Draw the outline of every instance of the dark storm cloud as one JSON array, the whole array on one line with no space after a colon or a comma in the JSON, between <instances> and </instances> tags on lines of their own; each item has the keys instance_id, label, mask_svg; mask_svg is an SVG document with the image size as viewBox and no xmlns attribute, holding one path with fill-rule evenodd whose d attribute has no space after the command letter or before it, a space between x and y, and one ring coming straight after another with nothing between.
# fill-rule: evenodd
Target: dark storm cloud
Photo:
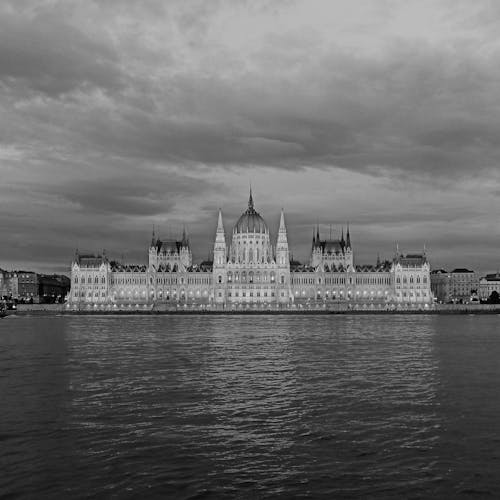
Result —
<instances>
[{"instance_id":1,"label":"dark storm cloud","mask_svg":"<svg viewBox=\"0 0 500 500\"><path fill-rule=\"evenodd\" d=\"M0 17L0 80L6 86L19 90L23 88L55 97L79 88L97 87L109 90L117 89L121 86L118 56L110 39L98 41L92 39L74 27L67 24L58 19L57 12L43 12L26 17L16 13L8 13L4 11Z\"/></svg>"},{"instance_id":2,"label":"dark storm cloud","mask_svg":"<svg viewBox=\"0 0 500 500\"><path fill-rule=\"evenodd\" d=\"M2 227L12 234L12 249L0 254L12 261L31 237L40 243L39 255L53 261L63 256L49 240L64 232L70 238L60 245L66 251L78 242L110 249L120 240L137 257L143 252L142 235L149 232L151 220L167 219L176 227L188 218L194 242L201 247L213 238L215 207L224 206L230 222L244 210L248 180L260 185L260 207L272 216L280 203L289 211L294 241L305 249L309 244L309 224L330 219L357 222L367 246L381 240L369 230L377 225L387 241L389 230L424 240L426 230L441 238L431 225L439 222L458 235L460 227L483 219L494 225L492 204L500 182L500 117L497 104L500 75L500 48L495 27L500 11L489 2L352 2L312 0L308 2L158 1L102 2L43 0L36 2L12 1L0 4L0 168L5 181L0 193L4 201ZM19 223L31 217L38 222L35 229ZM452 235L448 240L464 247L464 241ZM490 232L482 229L485 242ZM391 199L391 190L401 194Z\"/></svg>"},{"instance_id":3,"label":"dark storm cloud","mask_svg":"<svg viewBox=\"0 0 500 500\"><path fill-rule=\"evenodd\" d=\"M205 181L189 176L185 176L177 174L141 170L139 173L133 172L117 177L94 180L87 180L67 183L56 190L61 192L61 197L72 203L76 203L81 209L95 214L104 213L126 215L146 216L170 213L180 198L210 194L214 189L221 189L220 183Z\"/></svg>"}]
</instances>

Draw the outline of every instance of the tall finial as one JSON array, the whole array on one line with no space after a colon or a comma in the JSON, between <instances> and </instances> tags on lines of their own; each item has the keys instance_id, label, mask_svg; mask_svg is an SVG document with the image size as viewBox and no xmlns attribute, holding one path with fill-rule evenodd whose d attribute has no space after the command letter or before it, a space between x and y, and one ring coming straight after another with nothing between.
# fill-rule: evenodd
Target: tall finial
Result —
<instances>
[{"instance_id":1,"label":"tall finial","mask_svg":"<svg viewBox=\"0 0 500 500\"><path fill-rule=\"evenodd\" d=\"M254 204L252 194L252 188L250 183L250 191L248 205L249 210L254 210Z\"/></svg>"},{"instance_id":2,"label":"tall finial","mask_svg":"<svg viewBox=\"0 0 500 500\"><path fill-rule=\"evenodd\" d=\"M217 228L216 232L224 234L224 229L223 224L222 213L221 208L219 208L218 217Z\"/></svg>"},{"instance_id":3,"label":"tall finial","mask_svg":"<svg viewBox=\"0 0 500 500\"><path fill-rule=\"evenodd\" d=\"M155 244L155 227L153 223L152 237L151 244L151 246L154 246Z\"/></svg>"},{"instance_id":4,"label":"tall finial","mask_svg":"<svg viewBox=\"0 0 500 500\"><path fill-rule=\"evenodd\" d=\"M186 247L190 245L189 244L186 233L186 227L184 223L183 225L182 242L182 246Z\"/></svg>"},{"instance_id":5,"label":"tall finial","mask_svg":"<svg viewBox=\"0 0 500 500\"><path fill-rule=\"evenodd\" d=\"M347 247L350 248L351 246L350 236L349 223L347 223L347 227L346 242Z\"/></svg>"}]
</instances>

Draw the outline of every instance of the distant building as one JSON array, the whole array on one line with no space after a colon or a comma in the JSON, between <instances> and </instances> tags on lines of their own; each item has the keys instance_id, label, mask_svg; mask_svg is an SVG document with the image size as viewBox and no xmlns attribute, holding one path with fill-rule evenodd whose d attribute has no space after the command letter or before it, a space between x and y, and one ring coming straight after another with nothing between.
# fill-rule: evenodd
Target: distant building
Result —
<instances>
[{"instance_id":1,"label":"distant building","mask_svg":"<svg viewBox=\"0 0 500 500\"><path fill-rule=\"evenodd\" d=\"M4 273L4 278L5 286L4 284L5 295L9 297L16 298L19 296L18 289L18 273L15 271L9 271Z\"/></svg>"},{"instance_id":2,"label":"distant building","mask_svg":"<svg viewBox=\"0 0 500 500\"><path fill-rule=\"evenodd\" d=\"M30 271L16 271L18 292L16 298L23 300L31 300L34 302L38 302L38 277L37 273Z\"/></svg>"},{"instance_id":3,"label":"distant building","mask_svg":"<svg viewBox=\"0 0 500 500\"><path fill-rule=\"evenodd\" d=\"M477 294L479 283L478 275L474 271L464 268L457 268L450 272L450 282L449 286L450 290L450 297L453 302L469 302L473 294Z\"/></svg>"},{"instance_id":4,"label":"distant building","mask_svg":"<svg viewBox=\"0 0 500 500\"><path fill-rule=\"evenodd\" d=\"M446 302L466 303L470 302L471 298L477 296L479 285L479 280L477 275L474 271L464 268L457 268L450 272L443 269L435 270L431 271L431 289L438 302L448 303Z\"/></svg>"},{"instance_id":5,"label":"distant building","mask_svg":"<svg viewBox=\"0 0 500 500\"><path fill-rule=\"evenodd\" d=\"M451 301L450 294L450 275L446 270L442 269L432 270L430 274L431 284L431 289L434 296L438 302L442 303L446 303Z\"/></svg>"},{"instance_id":6,"label":"distant building","mask_svg":"<svg viewBox=\"0 0 500 500\"><path fill-rule=\"evenodd\" d=\"M28 301L36 303L41 302L53 302L56 300L63 300L70 290L71 281L66 275L50 275L38 274L32 271L10 271L0 270L0 297L10 297L17 300L24 301Z\"/></svg>"},{"instance_id":7,"label":"distant building","mask_svg":"<svg viewBox=\"0 0 500 500\"><path fill-rule=\"evenodd\" d=\"M491 293L495 291L500 294L500 273L499 272L492 274L488 274L484 277L479 280L479 298L482 300L486 300L490 297Z\"/></svg>"},{"instance_id":8,"label":"distant building","mask_svg":"<svg viewBox=\"0 0 500 500\"><path fill-rule=\"evenodd\" d=\"M286 224L283 211L281 212L278 232L274 245L266 222L256 210L250 193L248 207L235 224L227 242L221 211L219 211L213 250L213 261L193 264L190 243L184 230L181 240L162 241L153 234L149 248L147 265L126 265L108 260L105 255L82 255L77 253L71 267L71 293L68 300L70 306L90 308L101 307L109 308L167 304L197 306L213 306L232 309L244 306L305 307L312 305L327 307L331 302L345 302L354 307L387 307L401 305L412 307L422 307L433 302L430 284L430 267L425 253L403 255L398 251L393 260L366 266L355 265L349 226L339 239L322 239L318 228L314 228L310 259L307 264L302 264L290 258Z\"/></svg>"},{"instance_id":9,"label":"distant building","mask_svg":"<svg viewBox=\"0 0 500 500\"><path fill-rule=\"evenodd\" d=\"M6 290L6 276L7 272L0 268L0 301L3 296L7 295Z\"/></svg>"}]
</instances>

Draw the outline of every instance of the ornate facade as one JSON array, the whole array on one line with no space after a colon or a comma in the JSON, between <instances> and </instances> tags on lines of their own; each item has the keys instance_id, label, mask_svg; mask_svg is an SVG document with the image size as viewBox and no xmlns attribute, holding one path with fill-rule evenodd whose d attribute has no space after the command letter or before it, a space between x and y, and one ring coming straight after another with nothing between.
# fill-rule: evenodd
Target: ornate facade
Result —
<instances>
[{"instance_id":1,"label":"ornate facade","mask_svg":"<svg viewBox=\"0 0 500 500\"><path fill-rule=\"evenodd\" d=\"M222 214L219 209L212 260L193 265L190 243L184 232L180 241L162 241L153 234L149 249L147 265L126 265L110 260L104 255L76 255L71 268L71 292L68 298L68 307L90 309L170 308L191 307L225 309L254 308L298 308L317 307L326 308L342 305L352 308L427 307L433 302L430 286L430 268L425 253L404 255L397 252L392 261L379 262L372 266L355 265L349 226L338 241L330 238L322 241L318 227L313 234L311 254L308 264L302 264L290 258L284 211L281 212L278 232L274 247L268 226L255 208L251 191L248 206L235 224L227 241Z\"/></svg>"}]
</instances>

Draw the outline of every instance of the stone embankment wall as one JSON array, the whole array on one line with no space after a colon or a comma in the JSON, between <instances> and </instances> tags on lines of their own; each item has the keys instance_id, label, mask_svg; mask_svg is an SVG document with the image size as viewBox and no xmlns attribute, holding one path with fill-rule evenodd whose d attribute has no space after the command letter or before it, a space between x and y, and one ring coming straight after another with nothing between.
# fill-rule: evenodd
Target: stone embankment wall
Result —
<instances>
[{"instance_id":1,"label":"stone embankment wall","mask_svg":"<svg viewBox=\"0 0 500 500\"><path fill-rule=\"evenodd\" d=\"M9 311L10 314L27 315L66 314L144 314L195 313L228 314L249 313L256 314L260 313L297 314L339 313L352 314L362 313L393 314L403 313L408 314L414 313L421 314L479 314L495 313L500 314L500 305L480 304L437 304L427 309L418 309L401 307L393 309L363 307L353 308L352 304L338 303L326 308L322 306L313 306L309 308L295 309L280 309L275 305L268 308L255 307L247 309L242 307L233 309L229 308L207 309L176 307L168 307L164 304L137 308L126 308L122 310L87 310L82 308L82 311L69 309L65 304L19 304L17 311Z\"/></svg>"}]
</instances>

